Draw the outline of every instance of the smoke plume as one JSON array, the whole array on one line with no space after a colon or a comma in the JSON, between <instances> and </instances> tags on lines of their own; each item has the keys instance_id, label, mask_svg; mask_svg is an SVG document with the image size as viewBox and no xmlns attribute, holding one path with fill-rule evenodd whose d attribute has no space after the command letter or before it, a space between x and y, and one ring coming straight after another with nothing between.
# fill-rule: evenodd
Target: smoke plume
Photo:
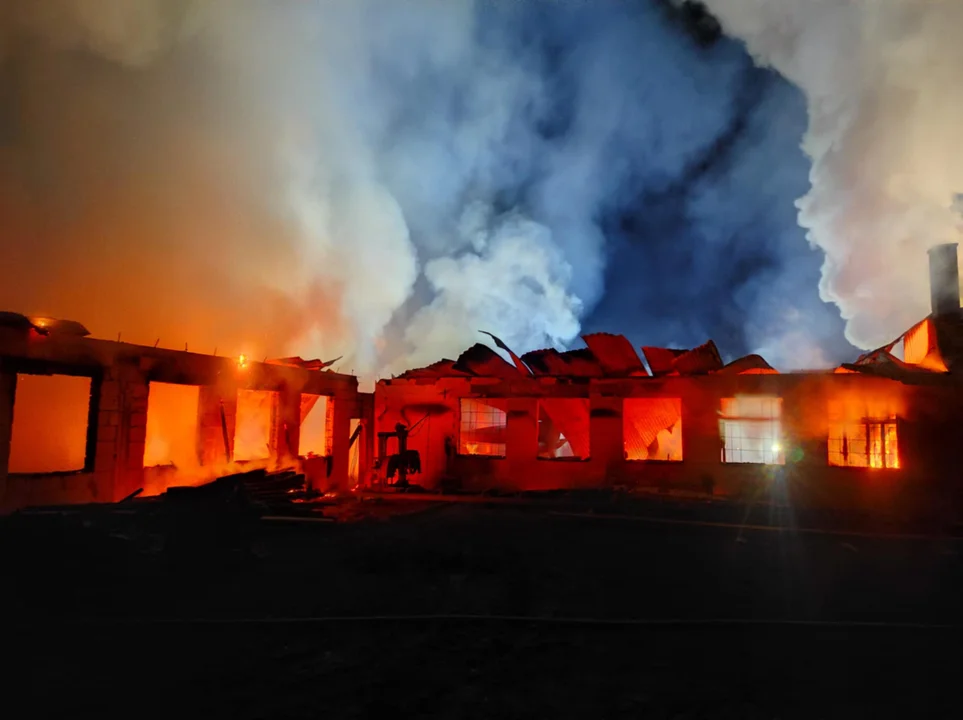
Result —
<instances>
[{"instance_id":1,"label":"smoke plume","mask_svg":"<svg viewBox=\"0 0 963 720\"><path fill-rule=\"evenodd\" d=\"M963 25L963 4L952 0L710 0L706 3L721 21L726 32L743 40L757 62L770 66L801 88L807 100L809 122L803 146L812 163L810 191L798 201L799 221L808 231L809 241L825 253L819 290L823 299L836 304L846 322L846 337L855 345L868 349L887 343L929 312L926 249L935 244L959 239L959 221L952 209L953 197L963 189L963 87L960 83L963 54L958 32Z\"/></svg>"},{"instance_id":2,"label":"smoke plume","mask_svg":"<svg viewBox=\"0 0 963 720\"><path fill-rule=\"evenodd\" d=\"M791 201L805 192L808 163L797 147L806 122L803 98L785 79L754 66L737 42L693 37L667 2L608 0L590 4L503 0L331 0L315 3L292 0L25 0L0 7L0 207L6 236L0 248L0 308L79 319L96 335L207 352L346 357L338 369L373 376L454 355L488 329L520 351L572 342L581 329L626 332L636 342L693 345L719 331L730 356L771 344L778 357L834 349L833 320L815 294L819 257L803 243ZM888 72L818 64L852 47L844 33L859 16L829 17L831 2L791 12L789 2L755 3L717 0L725 26L806 93L811 120L806 149L815 162L813 189L802 209L812 240L827 253L822 292L849 318L849 338L864 344L917 316L925 296L925 266L915 285L915 248L932 241L945 216L935 202L961 168L926 166L951 129L911 125L917 111L949 102L944 95L908 89L933 49L900 41L890 22L883 46L860 36L861 58L887 58L909 104L873 89ZM916 13L922 22L950 12L946 3ZM783 53L774 41L789 38L792 49ZM901 47L898 61L880 48Z\"/></svg>"},{"instance_id":3,"label":"smoke plume","mask_svg":"<svg viewBox=\"0 0 963 720\"><path fill-rule=\"evenodd\" d=\"M126 339L225 352L347 354L354 369L368 373L391 361L398 366L456 350L482 325L500 328L509 342L531 345L564 343L578 333L579 294L589 301L599 292L600 242L596 231L562 238L515 205L500 205L497 197L535 170L532 126L544 97L537 70L518 62L501 32L486 40L477 26L485 3L424 1L415 3L167 0L53 0L5 5L2 11L2 89L7 110L0 118L0 205L5 221L3 305L25 311L77 318L102 337L121 332ZM575 220L589 226L592 203L580 190ZM575 255L585 272L572 270Z\"/></svg>"}]
</instances>

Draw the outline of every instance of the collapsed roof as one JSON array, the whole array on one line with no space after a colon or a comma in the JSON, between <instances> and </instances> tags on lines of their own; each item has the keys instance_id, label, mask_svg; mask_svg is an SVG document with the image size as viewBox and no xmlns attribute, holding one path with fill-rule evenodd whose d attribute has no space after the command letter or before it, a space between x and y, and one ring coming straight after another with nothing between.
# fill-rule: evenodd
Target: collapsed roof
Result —
<instances>
[{"instance_id":1,"label":"collapsed roof","mask_svg":"<svg viewBox=\"0 0 963 720\"><path fill-rule=\"evenodd\" d=\"M328 361L323 361L319 359L305 360L298 356L292 356L281 358L265 360L267 364L281 365L291 367L295 367L308 370L323 370L330 367L342 359L343 355Z\"/></svg>"},{"instance_id":2,"label":"collapsed roof","mask_svg":"<svg viewBox=\"0 0 963 720\"><path fill-rule=\"evenodd\" d=\"M915 325L890 343L860 356L854 363L845 363L838 368L837 372L853 372L886 377L903 381L919 381L926 375L939 375L963 371L963 315L956 313L932 314Z\"/></svg>"},{"instance_id":3,"label":"collapsed roof","mask_svg":"<svg viewBox=\"0 0 963 720\"><path fill-rule=\"evenodd\" d=\"M29 317L19 313L7 311L0 311L0 327L7 327L23 331L32 330L42 335L55 335L81 337L88 337L91 333L83 325L75 321L46 317Z\"/></svg>"},{"instance_id":4,"label":"collapsed roof","mask_svg":"<svg viewBox=\"0 0 963 720\"><path fill-rule=\"evenodd\" d=\"M402 373L398 379L427 379L458 376L500 377L506 379L535 376L575 378L663 377L717 374L774 374L778 372L759 355L752 354L724 364L718 349L711 340L696 348L682 349L645 346L641 348L646 365L623 335L596 333L583 336L586 348L564 351L549 348L529 352L519 357L497 337L487 332L498 348L511 356L513 366L486 345L476 344L455 361L444 360L431 366ZM932 313L889 344L862 355L854 362L840 365L834 372L873 375L913 384L935 381L939 378L963 372L963 319L956 243L944 243L928 249ZM670 0L675 5L698 5L680 0Z\"/></svg>"},{"instance_id":5,"label":"collapsed roof","mask_svg":"<svg viewBox=\"0 0 963 720\"><path fill-rule=\"evenodd\" d=\"M606 333L595 333L581 336L587 347L565 351L550 348L531 351L518 356L496 336L486 333L492 337L496 346L513 358L513 365L491 348L479 343L466 350L456 361L445 359L423 368L408 370L396 378L407 380L429 380L450 377L483 377L510 380L525 377L590 378L670 377L718 374L738 375L779 373L759 354L751 354L724 364L717 347L711 340L695 348L685 349L643 346L641 357L625 336ZM859 373L912 383L925 382L927 376L934 377L963 369L963 313L928 316L891 343L862 355L854 363L844 363L835 369L835 373Z\"/></svg>"},{"instance_id":6,"label":"collapsed roof","mask_svg":"<svg viewBox=\"0 0 963 720\"><path fill-rule=\"evenodd\" d=\"M735 374L773 374L778 372L759 355L749 355L725 365L716 346L711 340L693 349L642 347L642 358L624 335L597 332L583 336L586 347L565 351L550 348L531 351L518 356L496 336L486 332L498 348L504 351L514 360L511 364L492 348L480 343L474 345L461 354L457 360L444 359L426 367L409 370L395 378L407 380L426 380L450 377L482 377L509 380L527 377L596 378L656 377L707 375L712 373Z\"/></svg>"}]
</instances>

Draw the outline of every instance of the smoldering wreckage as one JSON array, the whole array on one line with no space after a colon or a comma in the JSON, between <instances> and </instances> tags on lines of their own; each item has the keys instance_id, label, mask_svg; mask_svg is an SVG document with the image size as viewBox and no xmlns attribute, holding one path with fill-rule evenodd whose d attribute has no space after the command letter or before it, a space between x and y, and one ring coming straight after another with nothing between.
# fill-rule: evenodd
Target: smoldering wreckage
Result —
<instances>
[{"instance_id":1,"label":"smoldering wreckage","mask_svg":"<svg viewBox=\"0 0 963 720\"><path fill-rule=\"evenodd\" d=\"M532 351L518 356L493 334L487 337L503 354L480 342L458 356L378 382L373 393L360 392L356 377L332 371L332 363L291 357L259 362L94 339L79 322L0 313L0 508L14 518L79 517L142 530L166 522L221 542L231 534L212 515L272 521L331 522L373 498L421 497L449 501L490 501L594 492L653 498L686 497L737 507L752 503L855 513L900 522L958 524L961 510L963 331L956 244L930 249L931 314L889 344L832 370L779 372L755 354L725 364L712 341L691 350L642 347L645 363L625 337L601 333L586 335L584 349Z\"/></svg>"}]
</instances>

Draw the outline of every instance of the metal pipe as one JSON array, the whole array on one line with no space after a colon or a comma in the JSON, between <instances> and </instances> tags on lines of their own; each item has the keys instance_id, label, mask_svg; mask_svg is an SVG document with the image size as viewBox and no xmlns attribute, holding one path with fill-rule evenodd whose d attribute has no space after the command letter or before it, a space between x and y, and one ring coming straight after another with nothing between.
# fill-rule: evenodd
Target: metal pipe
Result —
<instances>
[{"instance_id":1,"label":"metal pipe","mask_svg":"<svg viewBox=\"0 0 963 720\"><path fill-rule=\"evenodd\" d=\"M960 313L960 298L959 273L957 255L957 243L947 243L934 246L928 250L929 260L931 303L932 316L938 317Z\"/></svg>"}]
</instances>

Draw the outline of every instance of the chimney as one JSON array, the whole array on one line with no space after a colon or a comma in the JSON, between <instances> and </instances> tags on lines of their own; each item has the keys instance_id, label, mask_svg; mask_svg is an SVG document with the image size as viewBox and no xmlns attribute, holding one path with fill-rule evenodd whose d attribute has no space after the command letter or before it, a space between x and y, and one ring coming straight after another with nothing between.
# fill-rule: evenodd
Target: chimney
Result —
<instances>
[{"instance_id":1,"label":"chimney","mask_svg":"<svg viewBox=\"0 0 963 720\"><path fill-rule=\"evenodd\" d=\"M959 274L957 256L958 243L947 243L934 246L928 250L930 275L931 305L933 317L943 316L960 313L960 299Z\"/></svg>"}]
</instances>

